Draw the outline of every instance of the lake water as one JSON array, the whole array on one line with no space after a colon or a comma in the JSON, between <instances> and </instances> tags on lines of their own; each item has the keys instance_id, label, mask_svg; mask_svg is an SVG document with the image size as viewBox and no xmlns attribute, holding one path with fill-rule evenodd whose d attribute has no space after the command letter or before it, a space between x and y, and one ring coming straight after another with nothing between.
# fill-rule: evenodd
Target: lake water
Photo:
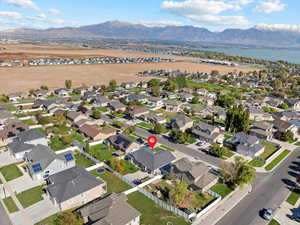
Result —
<instances>
[{"instance_id":1,"label":"lake water","mask_svg":"<svg viewBox=\"0 0 300 225\"><path fill-rule=\"evenodd\" d=\"M253 48L243 48L233 47L229 47L227 48L205 48L202 50L209 51L218 52L227 54L241 56L267 60L276 61L281 60L288 61L288 62L300 64L300 50L280 49L273 49Z\"/></svg>"}]
</instances>

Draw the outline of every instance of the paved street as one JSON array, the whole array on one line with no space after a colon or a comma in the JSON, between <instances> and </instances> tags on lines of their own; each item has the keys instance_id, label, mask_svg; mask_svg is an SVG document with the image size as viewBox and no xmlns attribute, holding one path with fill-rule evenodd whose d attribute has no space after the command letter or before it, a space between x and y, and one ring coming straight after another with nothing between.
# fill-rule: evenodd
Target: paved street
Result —
<instances>
[{"instance_id":1,"label":"paved street","mask_svg":"<svg viewBox=\"0 0 300 225\"><path fill-rule=\"evenodd\" d=\"M2 205L0 201L0 225L12 225L12 224L5 210L3 205Z\"/></svg>"},{"instance_id":2,"label":"paved street","mask_svg":"<svg viewBox=\"0 0 300 225\"><path fill-rule=\"evenodd\" d=\"M263 208L271 208L275 209L279 207L289 194L290 192L288 188L294 184L294 177L290 175L292 174L293 162L299 160L300 153L300 149L297 149L279 166L271 173L262 174L258 174L254 184L252 192L247 196L225 216L216 224L219 225L263 225L267 223L259 215L259 211Z\"/></svg>"}]
</instances>

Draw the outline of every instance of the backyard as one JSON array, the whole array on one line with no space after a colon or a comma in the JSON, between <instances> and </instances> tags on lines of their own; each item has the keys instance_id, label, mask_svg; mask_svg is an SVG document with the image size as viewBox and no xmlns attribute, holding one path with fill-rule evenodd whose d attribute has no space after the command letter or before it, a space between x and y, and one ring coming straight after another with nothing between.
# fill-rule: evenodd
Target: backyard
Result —
<instances>
[{"instance_id":1,"label":"backyard","mask_svg":"<svg viewBox=\"0 0 300 225\"><path fill-rule=\"evenodd\" d=\"M14 164L11 164L0 168L0 171L4 177L7 182L8 182L22 176L23 174L19 168Z\"/></svg>"},{"instance_id":2,"label":"backyard","mask_svg":"<svg viewBox=\"0 0 300 225\"><path fill-rule=\"evenodd\" d=\"M18 194L17 193L17 197L20 202L24 208L26 208L42 200L43 200L42 193L43 195L43 185L39 186L29 189Z\"/></svg>"},{"instance_id":3,"label":"backyard","mask_svg":"<svg viewBox=\"0 0 300 225\"><path fill-rule=\"evenodd\" d=\"M76 165L79 165L85 168L91 167L92 166L96 164L91 160L84 156L83 154L77 153L76 155L75 153Z\"/></svg>"},{"instance_id":4,"label":"backyard","mask_svg":"<svg viewBox=\"0 0 300 225\"><path fill-rule=\"evenodd\" d=\"M263 144L265 146L265 150L264 151L259 157L259 159L254 159L249 162L250 165L254 167L263 167L265 164L265 160L266 160L272 156L278 149L275 145L271 143L266 141L262 141L261 144Z\"/></svg>"},{"instance_id":5,"label":"backyard","mask_svg":"<svg viewBox=\"0 0 300 225\"><path fill-rule=\"evenodd\" d=\"M88 150L87 149L87 153L91 155L100 161L108 162L111 158L112 160L113 155L112 154L117 151L116 150L110 146L103 144L97 144L99 145L90 146Z\"/></svg>"},{"instance_id":6,"label":"backyard","mask_svg":"<svg viewBox=\"0 0 300 225\"><path fill-rule=\"evenodd\" d=\"M213 186L210 190L220 195L222 198L223 199L233 191L234 190L225 184L217 184Z\"/></svg>"}]
</instances>

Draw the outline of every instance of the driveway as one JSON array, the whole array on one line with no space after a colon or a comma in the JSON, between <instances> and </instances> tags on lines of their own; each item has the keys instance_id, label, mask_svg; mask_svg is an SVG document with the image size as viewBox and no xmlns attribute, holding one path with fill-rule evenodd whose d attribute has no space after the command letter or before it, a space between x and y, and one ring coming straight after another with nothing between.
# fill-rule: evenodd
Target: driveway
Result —
<instances>
[{"instance_id":1,"label":"driveway","mask_svg":"<svg viewBox=\"0 0 300 225\"><path fill-rule=\"evenodd\" d=\"M17 162L17 160L9 154L9 151L0 151L0 167L6 166L7 165L12 164Z\"/></svg>"},{"instance_id":2,"label":"driveway","mask_svg":"<svg viewBox=\"0 0 300 225\"><path fill-rule=\"evenodd\" d=\"M124 177L130 180L131 181L133 181L137 179L143 179L143 178L151 176L151 175L148 174L148 173L141 171L137 171L137 172L130 174L125 175Z\"/></svg>"}]
</instances>

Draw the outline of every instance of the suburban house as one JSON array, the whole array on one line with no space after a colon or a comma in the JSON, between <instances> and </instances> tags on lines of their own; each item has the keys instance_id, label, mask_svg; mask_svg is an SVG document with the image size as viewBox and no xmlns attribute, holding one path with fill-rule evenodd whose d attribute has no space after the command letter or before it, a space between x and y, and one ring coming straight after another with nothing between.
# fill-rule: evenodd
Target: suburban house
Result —
<instances>
[{"instance_id":1,"label":"suburban house","mask_svg":"<svg viewBox=\"0 0 300 225\"><path fill-rule=\"evenodd\" d=\"M94 125L85 124L79 128L79 132L85 136L87 138L88 138L93 141L102 140L101 135L101 131L99 127L100 126Z\"/></svg>"},{"instance_id":2,"label":"suburban house","mask_svg":"<svg viewBox=\"0 0 300 225\"><path fill-rule=\"evenodd\" d=\"M278 119L286 121L294 120L298 120L300 117L300 113L295 111L279 111L274 113L273 112L273 116L275 120Z\"/></svg>"},{"instance_id":3,"label":"suburban house","mask_svg":"<svg viewBox=\"0 0 300 225\"><path fill-rule=\"evenodd\" d=\"M193 162L191 161L187 158L182 158L172 164L170 172L171 176L176 178L178 180L183 181L189 184L189 189L194 190L201 190L202 192L206 191L212 187L213 185L217 183L218 179L218 177L209 170L211 169L207 167L204 163L200 162Z\"/></svg>"},{"instance_id":4,"label":"suburban house","mask_svg":"<svg viewBox=\"0 0 300 225\"><path fill-rule=\"evenodd\" d=\"M177 94L176 93L168 92L162 92L161 95L164 99L176 99L177 98Z\"/></svg>"},{"instance_id":5,"label":"suburban house","mask_svg":"<svg viewBox=\"0 0 300 225\"><path fill-rule=\"evenodd\" d=\"M126 105L125 105L119 101L110 101L108 105L109 105L110 108L114 111L125 111L126 109Z\"/></svg>"},{"instance_id":6,"label":"suburban house","mask_svg":"<svg viewBox=\"0 0 300 225\"><path fill-rule=\"evenodd\" d=\"M83 114L79 112L71 111L72 112L68 112L66 116L69 123L70 124L74 124L81 120L87 119L87 117Z\"/></svg>"},{"instance_id":7,"label":"suburban house","mask_svg":"<svg viewBox=\"0 0 300 225\"><path fill-rule=\"evenodd\" d=\"M300 99L285 99L285 101L289 107L293 109L294 110L295 110L299 111L300 109Z\"/></svg>"},{"instance_id":8,"label":"suburban house","mask_svg":"<svg viewBox=\"0 0 300 225\"><path fill-rule=\"evenodd\" d=\"M49 100L39 99L33 103L37 106L39 106L43 108L44 109L49 112L51 109L56 107L59 106L56 102L55 100Z\"/></svg>"},{"instance_id":9,"label":"suburban house","mask_svg":"<svg viewBox=\"0 0 300 225\"><path fill-rule=\"evenodd\" d=\"M124 153L129 153L133 151L138 149L140 146L141 145L137 143L127 136L122 134L118 135L115 135L108 138L108 142L114 149L122 151Z\"/></svg>"},{"instance_id":10,"label":"suburban house","mask_svg":"<svg viewBox=\"0 0 300 225\"><path fill-rule=\"evenodd\" d=\"M49 91L44 89L39 89L41 90L36 90L33 94L34 97L37 98L42 98L46 97L49 93Z\"/></svg>"},{"instance_id":11,"label":"suburban house","mask_svg":"<svg viewBox=\"0 0 300 225\"><path fill-rule=\"evenodd\" d=\"M55 94L61 97L68 97L72 90L67 88L61 88L54 90L54 94Z\"/></svg>"},{"instance_id":12,"label":"suburban house","mask_svg":"<svg viewBox=\"0 0 300 225\"><path fill-rule=\"evenodd\" d=\"M73 155L70 151L59 154L57 154L48 147L43 145L36 145L30 152L26 152L24 158L27 165L27 170L29 174L33 180L38 180L45 179L52 175L73 167L76 165L75 159Z\"/></svg>"},{"instance_id":13,"label":"suburban house","mask_svg":"<svg viewBox=\"0 0 300 225\"><path fill-rule=\"evenodd\" d=\"M147 98L145 96L141 95L131 94L132 95L128 95L126 99L128 102L137 102L145 104L147 102Z\"/></svg>"},{"instance_id":14,"label":"suburban house","mask_svg":"<svg viewBox=\"0 0 300 225\"><path fill-rule=\"evenodd\" d=\"M14 121L10 122L3 127L3 129L0 129L0 146L5 146L13 141L14 138L19 134L24 131L29 130L29 126L19 121Z\"/></svg>"},{"instance_id":15,"label":"suburban house","mask_svg":"<svg viewBox=\"0 0 300 225\"><path fill-rule=\"evenodd\" d=\"M102 198L99 198L76 210L76 211L80 216L83 220L85 224L94 225L140 225L140 218L141 214L137 210L127 203L127 196L122 193L118 194L114 193Z\"/></svg>"},{"instance_id":16,"label":"suburban house","mask_svg":"<svg viewBox=\"0 0 300 225\"><path fill-rule=\"evenodd\" d=\"M134 82L123 82L123 84L122 82L120 86L126 89L132 88L136 88L138 84Z\"/></svg>"},{"instance_id":17,"label":"suburban house","mask_svg":"<svg viewBox=\"0 0 300 225\"><path fill-rule=\"evenodd\" d=\"M178 94L178 96L181 101L188 102L192 102L192 100L194 96L192 94L186 93L182 93Z\"/></svg>"},{"instance_id":18,"label":"suburban house","mask_svg":"<svg viewBox=\"0 0 300 225\"><path fill-rule=\"evenodd\" d=\"M273 128L273 124L267 122L263 122L261 121L253 124L249 132L250 135L255 136L261 139L270 140L272 138L273 134L272 132Z\"/></svg>"},{"instance_id":19,"label":"suburban house","mask_svg":"<svg viewBox=\"0 0 300 225\"><path fill-rule=\"evenodd\" d=\"M217 142L222 143L223 137L224 136L220 133L220 129L217 127L200 121L196 123L192 131L193 135L197 137L199 139L206 142L211 143Z\"/></svg>"},{"instance_id":20,"label":"suburban house","mask_svg":"<svg viewBox=\"0 0 300 225\"><path fill-rule=\"evenodd\" d=\"M140 117L145 121L147 121L153 124L160 123L158 124L163 124L167 123L167 119L165 118L152 113L147 113L149 114L143 115Z\"/></svg>"},{"instance_id":21,"label":"suburban house","mask_svg":"<svg viewBox=\"0 0 300 225\"><path fill-rule=\"evenodd\" d=\"M18 134L14 141L20 142L28 144L37 145L39 144L47 146L48 145L48 141L46 135L36 130L28 130L23 132L22 132Z\"/></svg>"},{"instance_id":22,"label":"suburban house","mask_svg":"<svg viewBox=\"0 0 300 225\"><path fill-rule=\"evenodd\" d=\"M162 108L164 105L164 103L162 99L158 97L152 97L148 98L147 102L150 107L156 109Z\"/></svg>"},{"instance_id":23,"label":"suburban house","mask_svg":"<svg viewBox=\"0 0 300 225\"><path fill-rule=\"evenodd\" d=\"M98 96L96 97L92 100L92 101L95 106L100 107L104 107L108 106L108 104L110 101L107 97L103 96Z\"/></svg>"},{"instance_id":24,"label":"suburban house","mask_svg":"<svg viewBox=\"0 0 300 225\"><path fill-rule=\"evenodd\" d=\"M48 177L47 182L46 192L50 199L54 205L58 205L62 211L85 204L97 198L102 195L106 192L106 183L101 178L97 178L89 173L84 167L76 166L55 174Z\"/></svg>"},{"instance_id":25,"label":"suburban house","mask_svg":"<svg viewBox=\"0 0 300 225\"><path fill-rule=\"evenodd\" d=\"M179 112L180 110L181 105L182 107L182 103L176 101L166 100L164 102L165 110L168 112Z\"/></svg>"},{"instance_id":26,"label":"suburban house","mask_svg":"<svg viewBox=\"0 0 300 225\"><path fill-rule=\"evenodd\" d=\"M172 129L183 131L187 131L186 130L193 127L193 125L194 121L183 114L180 114L172 118L171 125Z\"/></svg>"},{"instance_id":27,"label":"suburban house","mask_svg":"<svg viewBox=\"0 0 300 225\"><path fill-rule=\"evenodd\" d=\"M2 110L0 110L0 127L4 125L9 121L13 120L15 117L10 111Z\"/></svg>"},{"instance_id":28,"label":"suburban house","mask_svg":"<svg viewBox=\"0 0 300 225\"><path fill-rule=\"evenodd\" d=\"M266 101L266 103L268 106L278 108L281 103L282 105L283 101L283 100L275 98L270 98L270 99Z\"/></svg>"},{"instance_id":29,"label":"suburban house","mask_svg":"<svg viewBox=\"0 0 300 225\"><path fill-rule=\"evenodd\" d=\"M294 133L295 134L297 132L298 128L293 124L287 121L282 120L278 119L275 119L273 122L274 127L278 132L283 133L287 133L285 132L290 131Z\"/></svg>"},{"instance_id":30,"label":"suburban house","mask_svg":"<svg viewBox=\"0 0 300 225\"><path fill-rule=\"evenodd\" d=\"M129 116L131 119L135 119L141 117L141 116L146 114L150 111L147 108L139 106L131 106L133 107L129 107L127 110L127 112Z\"/></svg>"},{"instance_id":31,"label":"suburban house","mask_svg":"<svg viewBox=\"0 0 300 225\"><path fill-rule=\"evenodd\" d=\"M145 147L133 152L128 155L129 159L136 165L144 171L149 173L152 174L161 174L163 169L163 167L167 167L168 166L176 159L174 155L169 151L165 150L159 151L155 151L149 148Z\"/></svg>"},{"instance_id":32,"label":"suburban house","mask_svg":"<svg viewBox=\"0 0 300 225\"><path fill-rule=\"evenodd\" d=\"M247 110L248 111L250 116L250 120L259 121L272 121L273 119L272 115L269 113L264 112L263 110L253 107L248 107Z\"/></svg>"},{"instance_id":33,"label":"suburban house","mask_svg":"<svg viewBox=\"0 0 300 225\"><path fill-rule=\"evenodd\" d=\"M236 133L231 140L231 142L235 147L236 152L242 155L247 156L252 158L257 157L263 153L265 148L265 146L261 144L260 143L259 139L255 136L253 136L246 134L242 132L238 132L240 133Z\"/></svg>"}]
</instances>

